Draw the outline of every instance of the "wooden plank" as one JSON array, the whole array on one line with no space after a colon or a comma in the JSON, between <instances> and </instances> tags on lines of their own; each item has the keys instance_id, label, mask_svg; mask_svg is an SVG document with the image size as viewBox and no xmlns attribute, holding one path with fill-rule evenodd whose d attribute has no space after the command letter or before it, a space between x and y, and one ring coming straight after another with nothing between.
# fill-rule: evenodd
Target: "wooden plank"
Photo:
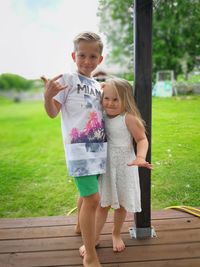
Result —
<instances>
[{"instance_id":1,"label":"wooden plank","mask_svg":"<svg viewBox=\"0 0 200 267\"><path fill-rule=\"evenodd\" d=\"M24 253L4 254L0 254L0 267L4 266L9 267L28 267L49 266L66 265L71 267L74 265L81 265L82 263L82 259L79 255L78 251L77 251L71 250L73 251L58 251L46 252Z\"/></svg>"},{"instance_id":2,"label":"wooden plank","mask_svg":"<svg viewBox=\"0 0 200 267\"><path fill-rule=\"evenodd\" d=\"M106 248L98 249L98 253L101 263L115 263L134 262L138 264L138 262L170 260L187 259L191 259L200 258L200 243L192 243L188 244L174 244L158 246L145 246L141 249L140 245L133 248L128 246L123 253L114 253L110 248ZM82 259L78 256L78 251L70 250L66 250L64 251L41 252L27 253L20 253L4 254L0 254L0 266L4 266L8 267L13 266L17 267L42 266L55 266L64 265L72 267L74 265L82 265Z\"/></svg>"},{"instance_id":3,"label":"wooden plank","mask_svg":"<svg viewBox=\"0 0 200 267\"><path fill-rule=\"evenodd\" d=\"M13 228L43 226L55 226L75 225L77 220L77 216L75 215L71 215L73 216L55 216L47 217L25 218L18 218L4 219L0 219L0 229L9 228ZM173 210L163 210L159 211L152 211L152 220L168 219L181 218L190 218L195 217L187 213L179 211ZM132 222L133 220L133 214L129 213L128 212L126 219L126 221L128 221ZM112 222L113 220L113 213L112 215L111 211L108 217L107 222Z\"/></svg>"},{"instance_id":4,"label":"wooden plank","mask_svg":"<svg viewBox=\"0 0 200 267\"><path fill-rule=\"evenodd\" d=\"M43 226L66 225L73 225L75 224L77 220L77 216L54 216L50 217L45 217L27 218L20 218L4 219L0 219L0 229L3 228L11 228L26 227Z\"/></svg>"},{"instance_id":5,"label":"wooden plank","mask_svg":"<svg viewBox=\"0 0 200 267\"><path fill-rule=\"evenodd\" d=\"M103 267L199 267L200 265L200 259L198 258L199 259L195 259L171 260L157 261L139 262L126 263L112 264L103 264ZM78 267L82 267L81 264L80 266L76 266ZM67 266L63 266L61 267L65 267Z\"/></svg>"},{"instance_id":6,"label":"wooden plank","mask_svg":"<svg viewBox=\"0 0 200 267\"><path fill-rule=\"evenodd\" d=\"M140 246L131 247L127 247L123 252L124 253L114 253L111 249L101 248L103 249L98 249L98 253L100 260L100 262L105 263L110 263L133 262L147 261L164 260L168 260L189 258L200 258L200 243L191 243L189 244L170 244L159 246L156 245L152 246L152 245L140 247Z\"/></svg>"},{"instance_id":7,"label":"wooden plank","mask_svg":"<svg viewBox=\"0 0 200 267\"><path fill-rule=\"evenodd\" d=\"M78 250L82 243L82 241L81 237L63 237L59 238L46 238L30 239L8 240L0 241L0 254L4 253L17 252L25 252L44 251L63 250L68 249L66 250L73 249Z\"/></svg>"},{"instance_id":8,"label":"wooden plank","mask_svg":"<svg viewBox=\"0 0 200 267\"><path fill-rule=\"evenodd\" d=\"M168 210L152 211L151 215L152 213L152 220L162 219L166 219L183 218L194 217L194 216L185 212L179 211L172 209L166 209Z\"/></svg>"},{"instance_id":9,"label":"wooden plank","mask_svg":"<svg viewBox=\"0 0 200 267\"><path fill-rule=\"evenodd\" d=\"M68 225L70 226L62 226L40 227L27 228L5 229L0 229L0 240L11 239L16 239L37 238L60 237L73 236L77 236L74 232L74 226ZM189 219L178 219L170 220L170 224L168 220L157 220L154 222L154 226L156 230L156 231L160 231L164 229L170 230L183 229L189 229L193 228L196 229L200 227L199 219L195 217L188 220ZM102 233L105 234L109 234L112 230L113 223L106 223L105 227L103 229ZM130 222L125 222L122 229L122 233L127 233L128 230L131 226Z\"/></svg>"},{"instance_id":10,"label":"wooden plank","mask_svg":"<svg viewBox=\"0 0 200 267\"><path fill-rule=\"evenodd\" d=\"M73 249L78 250L78 249L82 243L81 237L63 237L59 238L58 237L54 238L47 238L29 239L9 240L5 240L0 242L0 253L21 252L47 251L58 250L71 250ZM164 244L178 244L185 243L200 242L200 229L196 230L197 229L188 229L187 231L183 230L169 231L161 231L158 236L159 237L145 240L136 240L130 238L129 234L123 234L122 237L126 245L126 247L131 246L159 245ZM100 248L112 248L111 234L107 235L101 235L100 244Z\"/></svg>"},{"instance_id":11,"label":"wooden plank","mask_svg":"<svg viewBox=\"0 0 200 267\"><path fill-rule=\"evenodd\" d=\"M39 238L55 237L70 236L74 236L75 234L71 226L54 226L50 227L42 227L26 228L6 229L1 229L0 232L0 239L12 239Z\"/></svg>"}]
</instances>

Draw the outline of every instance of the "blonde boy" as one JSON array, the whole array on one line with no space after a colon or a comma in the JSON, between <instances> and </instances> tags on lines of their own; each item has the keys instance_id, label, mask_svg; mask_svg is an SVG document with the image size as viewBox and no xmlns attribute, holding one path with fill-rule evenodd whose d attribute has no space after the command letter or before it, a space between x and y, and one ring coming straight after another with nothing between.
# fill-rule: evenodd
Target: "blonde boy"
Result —
<instances>
[{"instance_id":1,"label":"blonde boy","mask_svg":"<svg viewBox=\"0 0 200 267\"><path fill-rule=\"evenodd\" d=\"M97 34L90 32L83 32L76 36L74 40L74 49L72 57L77 67L77 71L75 73L60 75L50 80L42 77L45 84L45 92L44 96L45 102L45 108L49 117L53 118L57 116L60 111L62 115L61 123L62 127L62 132L67 163L69 174L75 177L75 181L82 200L80 210L79 219L82 237L86 252L83 261L85 267L101 267L95 249L95 214L99 202L98 185L98 175L105 172L106 158L106 146L104 129L104 125L102 117L102 112L100 103L101 91L99 83L92 78L91 74L98 65L103 59L102 55L103 45L101 39Z\"/></svg>"}]
</instances>

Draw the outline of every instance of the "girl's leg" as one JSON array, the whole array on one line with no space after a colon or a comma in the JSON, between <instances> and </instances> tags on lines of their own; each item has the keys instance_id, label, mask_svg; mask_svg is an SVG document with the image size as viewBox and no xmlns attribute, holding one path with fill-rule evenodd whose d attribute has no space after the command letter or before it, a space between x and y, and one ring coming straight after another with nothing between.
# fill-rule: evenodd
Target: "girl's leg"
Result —
<instances>
[{"instance_id":1,"label":"girl's leg","mask_svg":"<svg viewBox=\"0 0 200 267\"><path fill-rule=\"evenodd\" d=\"M77 201L77 212L78 210L77 215L77 224L75 226L75 233L79 234L80 235L81 234L80 221L80 210L83 202L83 198L81 197L79 197Z\"/></svg>"},{"instance_id":2,"label":"girl's leg","mask_svg":"<svg viewBox=\"0 0 200 267\"><path fill-rule=\"evenodd\" d=\"M125 209L121 206L120 208L115 210L114 213L114 224L112 233L113 247L113 251L118 252L120 252L124 250L125 249L125 245L121 237L121 229L126 217L126 213L127 213Z\"/></svg>"},{"instance_id":3,"label":"girl's leg","mask_svg":"<svg viewBox=\"0 0 200 267\"><path fill-rule=\"evenodd\" d=\"M100 194L96 193L86 197L81 197L84 199L83 200L80 211L80 218L79 216L81 231L82 237L85 248L86 253L85 253L83 261L83 265L86 267L99 267L101 266L98 259L96 252L95 245L95 219L96 211L99 201L99 195Z\"/></svg>"}]
</instances>

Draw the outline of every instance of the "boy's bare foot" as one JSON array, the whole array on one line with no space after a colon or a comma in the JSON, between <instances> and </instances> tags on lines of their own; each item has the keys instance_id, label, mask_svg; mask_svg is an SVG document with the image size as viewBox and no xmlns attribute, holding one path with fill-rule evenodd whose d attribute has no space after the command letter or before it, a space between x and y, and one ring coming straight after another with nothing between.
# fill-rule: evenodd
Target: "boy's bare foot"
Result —
<instances>
[{"instance_id":1,"label":"boy's bare foot","mask_svg":"<svg viewBox=\"0 0 200 267\"><path fill-rule=\"evenodd\" d=\"M76 234L81 235L81 230L79 225L78 224L76 225L75 226L74 230Z\"/></svg>"},{"instance_id":2,"label":"boy's bare foot","mask_svg":"<svg viewBox=\"0 0 200 267\"><path fill-rule=\"evenodd\" d=\"M79 253L81 257L84 257L86 254L85 246L83 244L79 249ZM99 241L95 246L95 248L98 248L100 244L99 245Z\"/></svg>"},{"instance_id":3,"label":"boy's bare foot","mask_svg":"<svg viewBox=\"0 0 200 267\"><path fill-rule=\"evenodd\" d=\"M79 249L79 253L81 257L84 257L86 253L85 247L83 244Z\"/></svg>"},{"instance_id":4,"label":"boy's bare foot","mask_svg":"<svg viewBox=\"0 0 200 267\"><path fill-rule=\"evenodd\" d=\"M87 255L85 255L83 261L83 266L86 267L101 267L101 264L99 262L98 258L97 258L93 260L87 258Z\"/></svg>"},{"instance_id":5,"label":"boy's bare foot","mask_svg":"<svg viewBox=\"0 0 200 267\"><path fill-rule=\"evenodd\" d=\"M116 235L112 234L113 246L113 251L116 252L121 252L125 249L125 245L123 241L124 240L122 240L120 235Z\"/></svg>"}]
</instances>

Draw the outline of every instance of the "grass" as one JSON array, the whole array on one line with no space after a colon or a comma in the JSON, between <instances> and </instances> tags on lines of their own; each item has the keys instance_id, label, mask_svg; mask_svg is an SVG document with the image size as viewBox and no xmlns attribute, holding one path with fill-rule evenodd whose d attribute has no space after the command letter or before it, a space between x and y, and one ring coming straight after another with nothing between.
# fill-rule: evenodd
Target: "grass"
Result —
<instances>
[{"instance_id":1,"label":"grass","mask_svg":"<svg viewBox=\"0 0 200 267\"><path fill-rule=\"evenodd\" d=\"M174 205L183 205L200 206L200 199L199 195L200 189L200 171L199 167L200 159L200 125L199 121L200 115L200 97L196 97L192 96L183 98L179 97L162 99L154 99L153 104L152 153L152 159L155 169L152 175L152 205L154 209L165 208L163 207Z\"/></svg>"},{"instance_id":2,"label":"grass","mask_svg":"<svg viewBox=\"0 0 200 267\"><path fill-rule=\"evenodd\" d=\"M72 208L76 206L77 192L73 179L67 175L60 126L60 118L52 119L48 118L44 111L43 103L39 102L28 102L14 103L8 100L0 99L0 198L0 217L26 217L60 215L67 214ZM152 162L154 165L154 169L152 173L152 209L158 209L173 205L185 205L200 206L200 200L199 196L200 188L200 184L199 180L200 176L199 164L200 148L200 125L199 121L200 113L200 96L182 97L160 99L158 98L153 98L153 118L152 141Z\"/></svg>"},{"instance_id":3,"label":"grass","mask_svg":"<svg viewBox=\"0 0 200 267\"><path fill-rule=\"evenodd\" d=\"M0 107L0 123L1 127L0 134L0 189L0 217L22 217L45 216L60 214L66 214L75 204L77 196L76 190L72 178L67 176L63 147L60 129L60 118L52 120L48 118L44 111L43 104L38 102L26 102L17 104L12 102L1 102Z\"/></svg>"}]
</instances>

